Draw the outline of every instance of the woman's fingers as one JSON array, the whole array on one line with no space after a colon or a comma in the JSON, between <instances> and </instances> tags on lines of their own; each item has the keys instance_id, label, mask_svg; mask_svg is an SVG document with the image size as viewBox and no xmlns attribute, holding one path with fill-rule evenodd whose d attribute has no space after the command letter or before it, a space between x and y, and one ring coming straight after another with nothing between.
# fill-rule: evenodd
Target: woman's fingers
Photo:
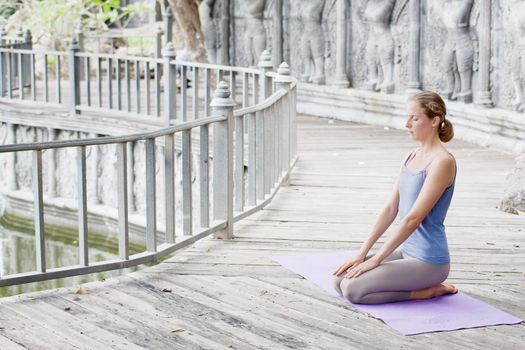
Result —
<instances>
[{"instance_id":1,"label":"woman's fingers","mask_svg":"<svg viewBox=\"0 0 525 350\"><path fill-rule=\"evenodd\" d=\"M361 272L361 264L358 265L355 265L355 266L348 270L347 275L346 273L345 278L351 279L349 278L357 277Z\"/></svg>"},{"instance_id":2,"label":"woman's fingers","mask_svg":"<svg viewBox=\"0 0 525 350\"><path fill-rule=\"evenodd\" d=\"M346 263L344 264L337 269L334 273L335 276L339 276L340 275L345 271L347 270L349 266L348 267L348 263Z\"/></svg>"},{"instance_id":3,"label":"woman's fingers","mask_svg":"<svg viewBox=\"0 0 525 350\"><path fill-rule=\"evenodd\" d=\"M353 265L353 262L347 262L345 263L339 267L339 269L335 271L334 275L337 276L339 276L347 270Z\"/></svg>"}]
</instances>

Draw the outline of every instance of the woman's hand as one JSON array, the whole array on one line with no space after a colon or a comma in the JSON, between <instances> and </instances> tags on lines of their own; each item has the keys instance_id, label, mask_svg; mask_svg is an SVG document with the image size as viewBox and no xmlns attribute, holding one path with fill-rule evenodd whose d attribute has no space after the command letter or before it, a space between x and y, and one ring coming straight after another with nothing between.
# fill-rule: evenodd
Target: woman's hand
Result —
<instances>
[{"instance_id":1,"label":"woman's hand","mask_svg":"<svg viewBox=\"0 0 525 350\"><path fill-rule=\"evenodd\" d=\"M366 258L360 255L358 255L353 258L347 261L340 266L332 275L339 276L352 267L361 264L365 259Z\"/></svg>"},{"instance_id":2,"label":"woman's hand","mask_svg":"<svg viewBox=\"0 0 525 350\"><path fill-rule=\"evenodd\" d=\"M350 278L361 276L360 275L379 266L379 262L375 259L371 258L361 263L350 268L345 276L345 278L351 279Z\"/></svg>"}]
</instances>

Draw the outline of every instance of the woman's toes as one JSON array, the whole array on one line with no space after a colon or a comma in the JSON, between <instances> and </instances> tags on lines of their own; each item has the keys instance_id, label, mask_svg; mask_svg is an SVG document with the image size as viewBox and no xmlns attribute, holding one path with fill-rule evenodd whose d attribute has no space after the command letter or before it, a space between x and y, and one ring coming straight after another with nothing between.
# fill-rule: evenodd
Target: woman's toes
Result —
<instances>
[{"instance_id":1,"label":"woman's toes","mask_svg":"<svg viewBox=\"0 0 525 350\"><path fill-rule=\"evenodd\" d=\"M445 286L446 290L447 293L450 294L454 294L458 292L458 290L454 285L450 284L442 284Z\"/></svg>"}]
</instances>

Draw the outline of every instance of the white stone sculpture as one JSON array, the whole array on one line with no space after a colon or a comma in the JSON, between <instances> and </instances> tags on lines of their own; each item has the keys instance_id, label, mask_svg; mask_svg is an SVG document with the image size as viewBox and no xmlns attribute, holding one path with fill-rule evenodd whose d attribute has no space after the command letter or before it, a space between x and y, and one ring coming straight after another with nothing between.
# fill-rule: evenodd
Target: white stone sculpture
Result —
<instances>
[{"instance_id":1,"label":"white stone sculpture","mask_svg":"<svg viewBox=\"0 0 525 350\"><path fill-rule=\"evenodd\" d=\"M468 103L472 102L472 78L473 70L477 68L477 39L475 33L471 28L470 18L474 0L433 0L433 6L435 10L439 15L447 31L447 36L445 45L442 51L442 67L446 82L446 87L441 93L443 97L452 100L459 100Z\"/></svg>"},{"instance_id":2,"label":"white stone sculpture","mask_svg":"<svg viewBox=\"0 0 525 350\"><path fill-rule=\"evenodd\" d=\"M302 35L302 58L304 61L304 71L301 77L303 81L319 84L325 84L324 60L325 42L324 34L321 23L325 0L301 0L299 4L300 8L301 17L304 27L304 32Z\"/></svg>"},{"instance_id":3,"label":"white stone sculpture","mask_svg":"<svg viewBox=\"0 0 525 350\"><path fill-rule=\"evenodd\" d=\"M204 41L209 63L217 63L217 29L213 19L213 7L216 0L203 0L199 6L198 10L201 24L201 28L204 36Z\"/></svg>"},{"instance_id":4,"label":"white stone sculpture","mask_svg":"<svg viewBox=\"0 0 525 350\"><path fill-rule=\"evenodd\" d=\"M366 58L368 69L368 77L367 88L372 91L381 91L385 93L393 93L395 85L394 82L394 64L400 60L400 53L398 48L396 58L395 55L395 43L391 29L391 24L396 23L402 10L406 4L406 0L367 0L361 12L361 17L369 26L368 38L366 48Z\"/></svg>"},{"instance_id":5,"label":"white stone sculpture","mask_svg":"<svg viewBox=\"0 0 525 350\"><path fill-rule=\"evenodd\" d=\"M512 104L515 110L521 112L525 111L524 88L525 90L525 1L521 0L514 0L510 5L510 13L512 22L514 29L514 43L515 47L513 56L512 57L512 70L511 74L515 92L515 98Z\"/></svg>"},{"instance_id":6,"label":"white stone sculpture","mask_svg":"<svg viewBox=\"0 0 525 350\"><path fill-rule=\"evenodd\" d=\"M252 67L256 66L260 56L266 47L266 33L263 21L266 0L246 0L246 30L244 36L245 49L247 53L248 61L248 65Z\"/></svg>"}]
</instances>

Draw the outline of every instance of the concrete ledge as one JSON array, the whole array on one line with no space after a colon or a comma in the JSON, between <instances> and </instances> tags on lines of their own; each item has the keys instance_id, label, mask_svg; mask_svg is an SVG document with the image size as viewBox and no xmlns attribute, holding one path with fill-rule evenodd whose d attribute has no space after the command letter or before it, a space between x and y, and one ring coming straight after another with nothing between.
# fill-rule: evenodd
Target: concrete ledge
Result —
<instances>
[{"instance_id":1,"label":"concrete ledge","mask_svg":"<svg viewBox=\"0 0 525 350\"><path fill-rule=\"evenodd\" d=\"M49 230L54 231L58 230L63 234L76 236L78 229L78 223L77 206L74 200L63 198L45 198L44 205L46 232ZM0 216L5 215L14 219L18 230L31 231L34 229L34 205L32 193L20 190L1 193L4 200L4 206L3 211ZM118 240L118 214L117 209L103 205L88 205L88 228L91 242L93 235L99 239L101 237L112 238L116 243ZM129 218L129 238L132 243L139 246L145 246L146 224L145 214L136 214L130 213ZM157 238L158 242L163 242L165 238L164 226L157 222L158 227L157 234Z\"/></svg>"},{"instance_id":2,"label":"concrete ledge","mask_svg":"<svg viewBox=\"0 0 525 350\"><path fill-rule=\"evenodd\" d=\"M298 87L297 106L298 113L375 125L389 126L398 129L404 129L406 114L406 101L409 95L391 94L384 94L354 89L340 89L330 86L323 86L303 83L299 83ZM455 131L455 137L462 140L516 154L522 154L525 150L525 114L497 108L482 108L474 105L450 101L446 101L448 112L448 116L454 125Z\"/></svg>"}]
</instances>

